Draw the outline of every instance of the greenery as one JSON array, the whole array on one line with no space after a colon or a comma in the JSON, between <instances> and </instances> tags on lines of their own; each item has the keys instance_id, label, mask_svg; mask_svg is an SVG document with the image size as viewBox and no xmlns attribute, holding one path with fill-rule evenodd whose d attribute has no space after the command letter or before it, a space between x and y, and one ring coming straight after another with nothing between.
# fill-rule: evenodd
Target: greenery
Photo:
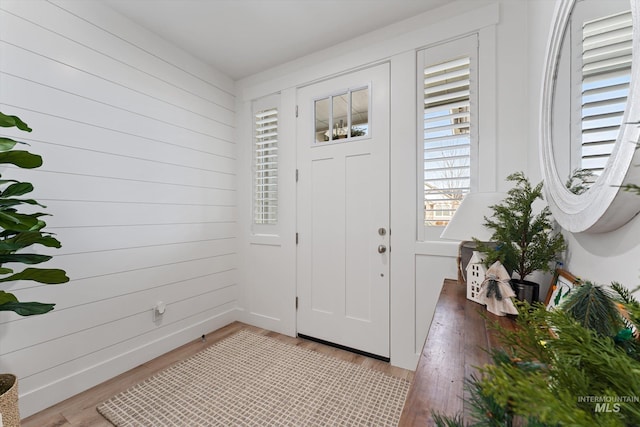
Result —
<instances>
[{"instance_id":1,"label":"greenery","mask_svg":"<svg viewBox=\"0 0 640 427\"><path fill-rule=\"evenodd\" d=\"M614 282L609 289L585 281L559 309L549 311L542 305L531 306L524 302L520 304L516 328L512 330L501 329L496 323L503 349L491 351L494 364L481 367L479 376L468 380L470 419L465 421L459 414L453 417L434 414L437 426L640 426L640 359L639 344L634 332L639 326L640 306L627 289Z\"/></svg>"},{"instance_id":2,"label":"greenery","mask_svg":"<svg viewBox=\"0 0 640 427\"><path fill-rule=\"evenodd\" d=\"M621 187L626 191L633 192L634 192L639 195L640 195L640 186L639 186L635 184L628 184Z\"/></svg>"},{"instance_id":3,"label":"greenery","mask_svg":"<svg viewBox=\"0 0 640 427\"><path fill-rule=\"evenodd\" d=\"M637 194L638 195L640 195L640 185L634 184L627 184L620 187L625 191L633 192ZM636 150L640 149L640 143L636 143ZM633 124L640 124L640 122L630 122Z\"/></svg>"},{"instance_id":4,"label":"greenery","mask_svg":"<svg viewBox=\"0 0 640 427\"><path fill-rule=\"evenodd\" d=\"M587 281L573 291L572 297L563 306L563 310L569 314L583 327L593 330L600 336L615 336L624 325L618 311L617 307L612 298L610 291L602 287L593 285L595 284Z\"/></svg>"},{"instance_id":5,"label":"greenery","mask_svg":"<svg viewBox=\"0 0 640 427\"><path fill-rule=\"evenodd\" d=\"M565 185L569 191L577 195L582 194L588 190L590 186L595 180L595 176L593 172L587 169L575 169L570 176L567 181Z\"/></svg>"},{"instance_id":6,"label":"greenery","mask_svg":"<svg viewBox=\"0 0 640 427\"><path fill-rule=\"evenodd\" d=\"M488 245L475 239L479 251L485 254L485 263L489 266L499 259L508 271L516 271L522 281L536 270L550 271L552 262L565 247L565 243L562 234L554 232L549 207L545 206L540 213L534 214L533 205L536 200L543 199L542 190L542 182L533 187L521 171L508 176L507 180L515 182L515 186L508 191L506 199L500 204L491 206L493 213L492 219L485 217L485 226L494 231L490 240L498 245Z\"/></svg>"},{"instance_id":7,"label":"greenery","mask_svg":"<svg viewBox=\"0 0 640 427\"><path fill-rule=\"evenodd\" d=\"M0 284L20 280L27 280L47 284L58 284L70 281L65 271L60 269L48 269L28 266L20 271L14 271L15 266L21 264L30 266L40 264L49 260L52 256L33 253L25 253L24 250L34 245L53 248L60 248L61 244L52 234L44 231L46 224L41 218L47 214L40 212L19 212L19 208L25 208L30 211L35 207L47 208L33 199L21 197L33 191L34 187L31 183L18 181L13 179L3 179L0 174ZM6 137L0 137L0 164L10 164L23 169L33 169L42 166L42 159L39 155L14 148L28 144ZM52 310L55 303L21 302L14 294L0 289L0 311L12 311L23 316L42 314ZM0 127L10 128L14 127L22 131L31 132L31 128L18 117L0 113ZM8 263L11 267L4 266Z\"/></svg>"}]
</instances>

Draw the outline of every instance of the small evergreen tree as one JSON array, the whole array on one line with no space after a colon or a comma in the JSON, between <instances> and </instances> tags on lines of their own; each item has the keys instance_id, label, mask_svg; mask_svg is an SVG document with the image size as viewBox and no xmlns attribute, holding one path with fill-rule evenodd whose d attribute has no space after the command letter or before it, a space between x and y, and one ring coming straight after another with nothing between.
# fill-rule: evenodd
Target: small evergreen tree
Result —
<instances>
[{"instance_id":1,"label":"small evergreen tree","mask_svg":"<svg viewBox=\"0 0 640 427\"><path fill-rule=\"evenodd\" d=\"M539 199L543 200L542 189L542 182L533 187L521 171L508 176L507 180L515 182L515 187L508 191L506 199L500 204L491 206L494 212L492 218L485 217L485 226L494 231L490 241L496 242L498 246L488 245L475 239L479 251L485 253L485 263L489 266L499 259L508 271L515 271L523 280L536 270L550 271L552 262L565 247L565 243L562 234L554 232L549 207L545 206L539 214L533 214L533 203Z\"/></svg>"}]
</instances>

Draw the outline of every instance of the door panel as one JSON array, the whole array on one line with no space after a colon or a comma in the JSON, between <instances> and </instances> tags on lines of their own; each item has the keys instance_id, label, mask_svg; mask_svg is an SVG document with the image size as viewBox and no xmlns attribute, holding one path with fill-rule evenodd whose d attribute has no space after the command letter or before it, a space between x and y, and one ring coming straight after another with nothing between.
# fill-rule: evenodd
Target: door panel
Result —
<instances>
[{"instance_id":1,"label":"door panel","mask_svg":"<svg viewBox=\"0 0 640 427\"><path fill-rule=\"evenodd\" d=\"M389 251L379 252L380 244L386 249L389 244L389 68L387 63L298 89L298 163L299 175L297 200L298 234L297 280L299 303L297 328L299 333L389 358ZM359 131L342 136L349 126ZM326 117L336 117L329 120L334 129L326 125ZM363 94L363 87L368 88L368 97Z\"/></svg>"},{"instance_id":2,"label":"door panel","mask_svg":"<svg viewBox=\"0 0 640 427\"><path fill-rule=\"evenodd\" d=\"M345 229L345 258L346 270L345 281L348 285L345 290L345 314L348 318L366 321L372 321L371 292L373 285L371 272L374 267L369 252L371 245L369 235L376 226L369 221L363 221L363 218L370 218L369 212L374 208L372 201L371 189L369 184L371 155L370 153L346 157L345 170Z\"/></svg>"}]
</instances>

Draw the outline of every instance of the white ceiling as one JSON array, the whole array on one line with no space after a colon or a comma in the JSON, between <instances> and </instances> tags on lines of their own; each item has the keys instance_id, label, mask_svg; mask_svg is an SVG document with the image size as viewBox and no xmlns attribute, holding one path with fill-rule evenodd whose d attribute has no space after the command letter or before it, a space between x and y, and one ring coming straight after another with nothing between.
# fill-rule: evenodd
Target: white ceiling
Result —
<instances>
[{"instance_id":1,"label":"white ceiling","mask_svg":"<svg viewBox=\"0 0 640 427\"><path fill-rule=\"evenodd\" d=\"M342 42L440 6L449 0L101 0L138 24L157 34L236 80Z\"/></svg>"}]
</instances>

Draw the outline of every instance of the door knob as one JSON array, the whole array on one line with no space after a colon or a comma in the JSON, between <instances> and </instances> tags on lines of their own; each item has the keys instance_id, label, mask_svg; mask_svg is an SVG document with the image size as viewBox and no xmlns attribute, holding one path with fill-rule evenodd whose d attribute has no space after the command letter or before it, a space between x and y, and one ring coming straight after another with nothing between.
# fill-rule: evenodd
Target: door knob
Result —
<instances>
[{"instance_id":1,"label":"door knob","mask_svg":"<svg viewBox=\"0 0 640 427\"><path fill-rule=\"evenodd\" d=\"M379 245L378 247L378 251L380 254L385 253L387 249L385 245Z\"/></svg>"}]
</instances>

